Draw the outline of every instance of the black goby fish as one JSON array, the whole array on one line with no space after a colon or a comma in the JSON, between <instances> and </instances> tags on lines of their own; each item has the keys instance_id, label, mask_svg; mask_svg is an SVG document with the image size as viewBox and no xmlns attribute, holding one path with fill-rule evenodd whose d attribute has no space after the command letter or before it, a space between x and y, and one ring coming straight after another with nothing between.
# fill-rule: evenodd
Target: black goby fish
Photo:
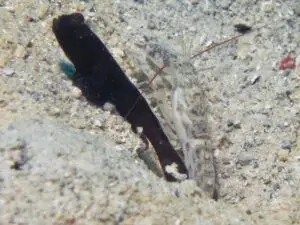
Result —
<instances>
[{"instance_id":1,"label":"black goby fish","mask_svg":"<svg viewBox=\"0 0 300 225\"><path fill-rule=\"evenodd\" d=\"M133 131L136 132L138 127L142 127L142 135L146 137L150 141L156 152L165 176L168 181L176 181L188 177L188 172L183 162L171 144L161 127L160 123L139 91L127 77L101 40L96 36L85 22L82 14L78 13L67 15L63 15L53 20L52 28L58 42L66 55L74 65L78 74L73 80L74 85L80 88L86 99L94 105L101 106L106 102L114 104L119 114L127 120L131 124Z\"/></svg>"}]
</instances>

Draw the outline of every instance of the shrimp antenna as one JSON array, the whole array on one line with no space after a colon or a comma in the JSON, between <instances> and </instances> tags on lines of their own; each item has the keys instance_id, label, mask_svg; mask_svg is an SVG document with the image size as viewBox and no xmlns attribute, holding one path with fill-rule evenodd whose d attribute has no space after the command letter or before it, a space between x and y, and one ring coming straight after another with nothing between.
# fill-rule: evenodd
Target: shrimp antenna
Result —
<instances>
[{"instance_id":1,"label":"shrimp antenna","mask_svg":"<svg viewBox=\"0 0 300 225\"><path fill-rule=\"evenodd\" d=\"M190 59L193 59L206 52L210 51L210 50L222 45L223 45L229 42L236 40L241 37L245 35L247 33L243 33L221 42L217 43L216 43L205 49L190 57ZM163 71L163 70L169 66L168 64L164 64L155 74L151 79L148 84L150 86L156 77L160 75Z\"/></svg>"}]
</instances>

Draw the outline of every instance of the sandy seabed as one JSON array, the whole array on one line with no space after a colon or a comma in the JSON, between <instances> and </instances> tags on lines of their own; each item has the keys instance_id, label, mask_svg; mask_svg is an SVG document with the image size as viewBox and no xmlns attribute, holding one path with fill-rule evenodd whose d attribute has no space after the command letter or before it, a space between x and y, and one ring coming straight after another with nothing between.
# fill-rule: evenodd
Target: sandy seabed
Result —
<instances>
[{"instance_id":1,"label":"sandy seabed","mask_svg":"<svg viewBox=\"0 0 300 225\"><path fill-rule=\"evenodd\" d=\"M64 1L0 0L0 224L176 224L300 224L300 131L300 4L295 0L252 1L248 0L196 0L176 1L140 0L98 1ZM234 41L205 53L191 61L197 72L197 76L202 82L201 88L206 90L209 104L208 123L211 128L211 138L214 146L218 183L218 201L211 200L192 180L179 183L169 183L154 174L137 155L137 150L142 144L139 138L131 132L129 125L112 111L90 106L59 68L59 63L66 59L51 30L52 19L60 15L77 11L82 13L91 27L107 45L128 76L140 89L163 123L164 119L154 103L158 98L153 90L149 92L144 84L155 74L145 59L149 48L161 47L179 62L186 62L187 57L192 55L214 43L220 42L237 35L233 25L244 24L252 27L252 32ZM281 60L287 57L296 58L296 69L279 70ZM178 68L176 75L185 75L184 69ZM159 77L152 86L159 86Z\"/></svg>"}]
</instances>

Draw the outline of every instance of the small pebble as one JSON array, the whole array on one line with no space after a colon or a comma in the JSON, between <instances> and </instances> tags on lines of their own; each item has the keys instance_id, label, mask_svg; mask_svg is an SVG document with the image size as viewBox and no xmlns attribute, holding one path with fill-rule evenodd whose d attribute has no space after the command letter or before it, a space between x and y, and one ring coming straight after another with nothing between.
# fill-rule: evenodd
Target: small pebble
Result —
<instances>
[{"instance_id":1,"label":"small pebble","mask_svg":"<svg viewBox=\"0 0 300 225\"><path fill-rule=\"evenodd\" d=\"M82 96L82 92L79 88L75 87L73 87L71 92L73 97L77 99L78 99Z\"/></svg>"},{"instance_id":2,"label":"small pebble","mask_svg":"<svg viewBox=\"0 0 300 225\"><path fill-rule=\"evenodd\" d=\"M9 76L13 75L15 71L11 68L7 67L6 67L2 69L2 73L8 76Z\"/></svg>"},{"instance_id":3,"label":"small pebble","mask_svg":"<svg viewBox=\"0 0 300 225\"><path fill-rule=\"evenodd\" d=\"M233 122L235 123L233 124L234 128L239 129L241 128L241 121L237 120Z\"/></svg>"},{"instance_id":4,"label":"small pebble","mask_svg":"<svg viewBox=\"0 0 300 225\"><path fill-rule=\"evenodd\" d=\"M278 160L282 162L284 162L288 161L288 155L289 157L288 151L284 150L285 149L280 149L277 154Z\"/></svg>"},{"instance_id":5,"label":"small pebble","mask_svg":"<svg viewBox=\"0 0 300 225\"><path fill-rule=\"evenodd\" d=\"M48 12L49 8L49 5L44 3L39 7L38 18L41 20L43 20L46 16Z\"/></svg>"},{"instance_id":6,"label":"small pebble","mask_svg":"<svg viewBox=\"0 0 300 225\"><path fill-rule=\"evenodd\" d=\"M282 142L281 144L281 148L287 150L291 150L292 146L290 142Z\"/></svg>"},{"instance_id":7,"label":"small pebble","mask_svg":"<svg viewBox=\"0 0 300 225\"><path fill-rule=\"evenodd\" d=\"M229 127L233 126L233 124L234 124L232 120L228 120L227 123L228 128Z\"/></svg>"},{"instance_id":8,"label":"small pebble","mask_svg":"<svg viewBox=\"0 0 300 225\"><path fill-rule=\"evenodd\" d=\"M25 57L26 53L26 50L23 46L19 45L18 45L15 51L15 53L14 53L17 58L21 58Z\"/></svg>"},{"instance_id":9,"label":"small pebble","mask_svg":"<svg viewBox=\"0 0 300 225\"><path fill-rule=\"evenodd\" d=\"M277 169L278 172L282 172L284 169L284 167L283 166L279 166Z\"/></svg>"},{"instance_id":10,"label":"small pebble","mask_svg":"<svg viewBox=\"0 0 300 225\"><path fill-rule=\"evenodd\" d=\"M80 3L76 5L76 11L82 12L86 9L86 5L84 1L80 1Z\"/></svg>"},{"instance_id":11,"label":"small pebble","mask_svg":"<svg viewBox=\"0 0 300 225\"><path fill-rule=\"evenodd\" d=\"M290 70L284 70L280 72L283 77L288 77L290 74Z\"/></svg>"},{"instance_id":12,"label":"small pebble","mask_svg":"<svg viewBox=\"0 0 300 225\"><path fill-rule=\"evenodd\" d=\"M95 126L99 128L103 128L104 127L102 122L99 120L95 120L94 123Z\"/></svg>"},{"instance_id":13,"label":"small pebble","mask_svg":"<svg viewBox=\"0 0 300 225\"><path fill-rule=\"evenodd\" d=\"M264 12L269 12L273 11L273 5L272 1L264 1L263 3L262 1L261 7Z\"/></svg>"},{"instance_id":14,"label":"small pebble","mask_svg":"<svg viewBox=\"0 0 300 225\"><path fill-rule=\"evenodd\" d=\"M242 23L239 23L234 25L236 31L240 33L244 34L250 31L251 29L251 27L247 25Z\"/></svg>"},{"instance_id":15,"label":"small pebble","mask_svg":"<svg viewBox=\"0 0 300 225\"><path fill-rule=\"evenodd\" d=\"M273 186L273 190L276 191L280 189L280 185L277 183L276 182Z\"/></svg>"},{"instance_id":16,"label":"small pebble","mask_svg":"<svg viewBox=\"0 0 300 225\"><path fill-rule=\"evenodd\" d=\"M233 128L238 129L242 128L241 127L241 122L237 120L237 121L228 120L227 123L227 127L226 132L230 132L233 131Z\"/></svg>"},{"instance_id":17,"label":"small pebble","mask_svg":"<svg viewBox=\"0 0 300 225\"><path fill-rule=\"evenodd\" d=\"M250 162L254 159L253 154L252 154L248 152L242 152L238 157L238 162L241 166L245 166L250 164Z\"/></svg>"},{"instance_id":18,"label":"small pebble","mask_svg":"<svg viewBox=\"0 0 300 225\"><path fill-rule=\"evenodd\" d=\"M2 99L0 99L0 108L3 108L7 106L8 105L7 101L6 101Z\"/></svg>"},{"instance_id":19,"label":"small pebble","mask_svg":"<svg viewBox=\"0 0 300 225\"><path fill-rule=\"evenodd\" d=\"M116 57L123 58L125 55L123 50L119 48L112 48L111 50L112 54Z\"/></svg>"},{"instance_id":20,"label":"small pebble","mask_svg":"<svg viewBox=\"0 0 300 225\"><path fill-rule=\"evenodd\" d=\"M288 122L284 122L283 126L284 125L286 127L288 127L290 124Z\"/></svg>"},{"instance_id":21,"label":"small pebble","mask_svg":"<svg viewBox=\"0 0 300 225\"><path fill-rule=\"evenodd\" d=\"M143 130L143 127L137 127L137 132L138 134L142 134Z\"/></svg>"},{"instance_id":22,"label":"small pebble","mask_svg":"<svg viewBox=\"0 0 300 225\"><path fill-rule=\"evenodd\" d=\"M103 106L103 110L106 111L112 112L115 108L116 107L112 104L108 102L106 102Z\"/></svg>"},{"instance_id":23,"label":"small pebble","mask_svg":"<svg viewBox=\"0 0 300 225\"><path fill-rule=\"evenodd\" d=\"M118 145L117 144L114 148L114 150L119 151L123 151L124 149L122 146Z\"/></svg>"},{"instance_id":24,"label":"small pebble","mask_svg":"<svg viewBox=\"0 0 300 225\"><path fill-rule=\"evenodd\" d=\"M254 162L253 163L253 168L258 168L259 166L258 162L256 161Z\"/></svg>"},{"instance_id":25,"label":"small pebble","mask_svg":"<svg viewBox=\"0 0 300 225\"><path fill-rule=\"evenodd\" d=\"M148 26L147 24L148 29L152 30L155 29L156 29L156 25L154 21L150 20L149 22L148 20Z\"/></svg>"},{"instance_id":26,"label":"small pebble","mask_svg":"<svg viewBox=\"0 0 300 225\"><path fill-rule=\"evenodd\" d=\"M48 109L47 107L48 114L51 116L56 116L56 117L60 115L61 113L60 109L55 107L49 107Z\"/></svg>"},{"instance_id":27,"label":"small pebble","mask_svg":"<svg viewBox=\"0 0 300 225\"><path fill-rule=\"evenodd\" d=\"M258 75L255 76L251 78L251 83L252 85L258 82L260 78L260 76Z\"/></svg>"}]
</instances>

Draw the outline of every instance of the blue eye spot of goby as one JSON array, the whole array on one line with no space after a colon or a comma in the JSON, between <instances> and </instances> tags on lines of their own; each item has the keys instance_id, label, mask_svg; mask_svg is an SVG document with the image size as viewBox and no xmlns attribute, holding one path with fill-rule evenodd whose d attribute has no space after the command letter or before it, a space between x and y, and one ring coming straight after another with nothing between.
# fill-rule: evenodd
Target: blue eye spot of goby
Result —
<instances>
[{"instance_id":1,"label":"blue eye spot of goby","mask_svg":"<svg viewBox=\"0 0 300 225\"><path fill-rule=\"evenodd\" d=\"M76 75L76 69L73 64L69 63L65 61L61 61L59 64L60 68L67 77L72 80L75 79Z\"/></svg>"}]
</instances>

